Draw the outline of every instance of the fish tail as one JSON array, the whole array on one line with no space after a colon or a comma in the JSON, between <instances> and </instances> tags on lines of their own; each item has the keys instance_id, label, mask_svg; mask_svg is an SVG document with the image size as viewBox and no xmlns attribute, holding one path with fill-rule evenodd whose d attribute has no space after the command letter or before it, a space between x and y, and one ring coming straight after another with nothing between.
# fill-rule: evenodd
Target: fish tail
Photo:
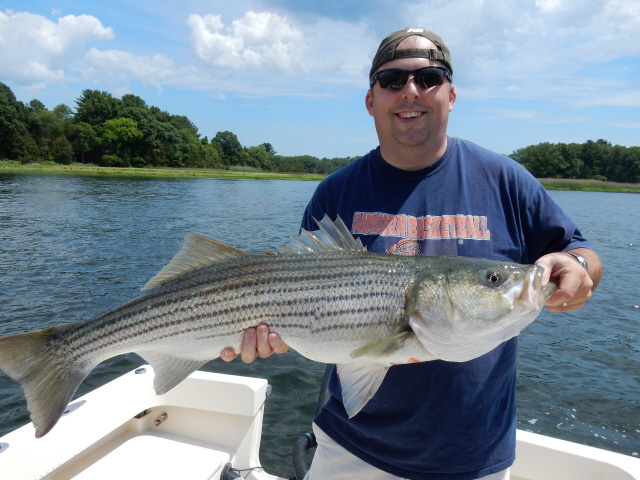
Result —
<instances>
[{"instance_id":1,"label":"fish tail","mask_svg":"<svg viewBox=\"0 0 640 480\"><path fill-rule=\"evenodd\" d=\"M36 438L44 436L57 423L75 392L90 370L82 369L64 363L64 356L52 354L51 340L57 331L68 326L62 325L37 331L0 338L0 368L9 376L20 383L25 393L30 416L36 430Z\"/></svg>"}]
</instances>

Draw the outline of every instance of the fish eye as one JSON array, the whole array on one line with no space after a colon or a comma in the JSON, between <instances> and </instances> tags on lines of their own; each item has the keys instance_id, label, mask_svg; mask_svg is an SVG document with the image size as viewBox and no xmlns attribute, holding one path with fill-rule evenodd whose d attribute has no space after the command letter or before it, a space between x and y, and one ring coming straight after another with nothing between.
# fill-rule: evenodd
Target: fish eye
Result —
<instances>
[{"instance_id":1,"label":"fish eye","mask_svg":"<svg viewBox=\"0 0 640 480\"><path fill-rule=\"evenodd\" d=\"M489 284L494 285L498 285L502 283L502 276L501 274L497 272L491 271L486 274L486 279Z\"/></svg>"}]
</instances>

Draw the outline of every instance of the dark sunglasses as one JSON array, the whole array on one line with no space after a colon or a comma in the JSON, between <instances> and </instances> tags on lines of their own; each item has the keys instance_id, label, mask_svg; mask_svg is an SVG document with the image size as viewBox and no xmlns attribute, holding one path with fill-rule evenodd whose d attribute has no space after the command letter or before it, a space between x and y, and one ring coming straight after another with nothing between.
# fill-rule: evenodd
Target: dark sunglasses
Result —
<instances>
[{"instance_id":1,"label":"dark sunglasses","mask_svg":"<svg viewBox=\"0 0 640 480\"><path fill-rule=\"evenodd\" d=\"M425 89L440 85L444 82L445 77L451 82L451 73L447 68L430 66L414 70L388 69L379 71L372 76L370 84L371 89L377 80L381 88L402 89L408 80L409 75L413 75L416 84Z\"/></svg>"}]
</instances>

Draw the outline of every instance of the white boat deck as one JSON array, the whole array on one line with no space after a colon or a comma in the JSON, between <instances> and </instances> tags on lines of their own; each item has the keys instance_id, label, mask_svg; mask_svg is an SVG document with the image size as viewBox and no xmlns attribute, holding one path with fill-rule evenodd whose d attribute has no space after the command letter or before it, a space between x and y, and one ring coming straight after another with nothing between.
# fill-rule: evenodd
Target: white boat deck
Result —
<instances>
[{"instance_id":1,"label":"white boat deck","mask_svg":"<svg viewBox=\"0 0 640 480\"><path fill-rule=\"evenodd\" d=\"M35 440L33 426L29 424L0 438L0 479L23 480L111 480L115 478L122 480L219 480L224 467L231 462L236 470L260 466L258 454L262 429L263 408L268 386L266 380L201 372L196 372L165 395L156 396L152 389L153 371L149 366L144 373L131 372L71 403L69 411L45 437ZM512 480L640 480L640 459L518 430L517 435L517 459L512 468ZM285 480L257 469L243 474L247 480Z\"/></svg>"}]
</instances>

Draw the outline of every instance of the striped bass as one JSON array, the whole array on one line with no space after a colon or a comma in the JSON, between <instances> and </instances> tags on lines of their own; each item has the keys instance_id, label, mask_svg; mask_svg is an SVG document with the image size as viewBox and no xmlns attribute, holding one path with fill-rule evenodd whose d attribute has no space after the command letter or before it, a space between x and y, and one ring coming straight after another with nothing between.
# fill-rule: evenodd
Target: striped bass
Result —
<instances>
[{"instance_id":1,"label":"striped bass","mask_svg":"<svg viewBox=\"0 0 640 480\"><path fill-rule=\"evenodd\" d=\"M103 360L134 351L153 367L155 392L163 395L207 362L218 357L226 346L239 351L245 329L265 323L296 351L314 361L337 364L345 406L350 417L356 415L378 389L390 365L439 359L461 363L485 354L504 341L516 335L535 318L556 287L551 283L541 286L543 268L500 261L462 257L408 257L368 252L339 218L334 222L325 216L316 232L302 232L292 248L282 248L284 254L253 255L197 234L188 234L182 247L169 264L143 287L150 291L89 321L0 338L0 369L22 385L37 437L43 436L53 428L84 378Z\"/></svg>"}]
</instances>

